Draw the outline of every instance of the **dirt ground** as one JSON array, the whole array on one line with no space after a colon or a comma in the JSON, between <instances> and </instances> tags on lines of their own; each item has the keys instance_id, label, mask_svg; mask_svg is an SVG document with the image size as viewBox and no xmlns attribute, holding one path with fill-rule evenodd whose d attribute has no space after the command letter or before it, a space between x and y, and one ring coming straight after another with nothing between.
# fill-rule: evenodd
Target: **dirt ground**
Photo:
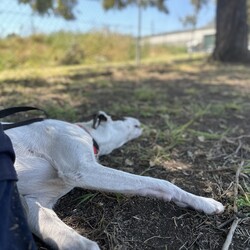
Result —
<instances>
[{"instance_id":1,"label":"dirt ground","mask_svg":"<svg viewBox=\"0 0 250 250\"><path fill-rule=\"evenodd\" d=\"M51 117L71 121L85 120L100 109L112 115L137 117L144 125L144 134L139 138L114 151L112 154L99 159L103 165L133 173L167 180L190 192L219 200L225 205L225 212L220 215L208 216L190 209L180 208L174 204L151 198L139 197L130 197L87 190L75 189L61 199L55 207L55 211L62 220L81 234L97 242L102 250L119 250L214 249L222 248L234 219L238 218L239 222L233 237L230 249L241 250L250 249L250 204L246 197L250 198L249 194L250 178L249 166L250 162L250 71L247 66L233 65L208 65L200 61L148 65L142 66L138 69L132 66L111 68L104 68L98 71L77 69L67 76L1 80L0 86L0 102L2 106L25 105L35 105L46 109ZM39 250L51 249L36 238ZM234 184L239 181L237 194Z\"/></svg>"}]
</instances>

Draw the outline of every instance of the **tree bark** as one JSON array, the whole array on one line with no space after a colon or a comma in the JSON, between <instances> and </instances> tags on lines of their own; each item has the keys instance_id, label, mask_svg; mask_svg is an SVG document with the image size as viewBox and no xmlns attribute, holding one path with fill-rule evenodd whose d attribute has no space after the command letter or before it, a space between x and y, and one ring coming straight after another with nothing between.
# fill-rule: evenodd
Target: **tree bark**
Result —
<instances>
[{"instance_id":1,"label":"tree bark","mask_svg":"<svg viewBox=\"0 0 250 250\"><path fill-rule=\"evenodd\" d=\"M247 10L246 0L217 0L216 23L216 42L214 51L212 57L214 60L224 62L245 62L249 61L248 40Z\"/></svg>"}]
</instances>

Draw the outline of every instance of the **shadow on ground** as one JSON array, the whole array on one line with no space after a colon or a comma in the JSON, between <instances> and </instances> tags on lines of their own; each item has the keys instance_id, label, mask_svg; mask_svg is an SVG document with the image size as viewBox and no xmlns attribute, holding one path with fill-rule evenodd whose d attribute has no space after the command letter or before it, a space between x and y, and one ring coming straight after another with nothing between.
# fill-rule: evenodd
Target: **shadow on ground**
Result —
<instances>
[{"instance_id":1,"label":"shadow on ground","mask_svg":"<svg viewBox=\"0 0 250 250\"><path fill-rule=\"evenodd\" d=\"M144 125L144 136L107 156L100 158L102 164L129 172L168 180L191 192L220 200L227 207L223 215L209 216L187 209L180 208L171 203L167 203L150 198L134 197L101 193L86 190L74 189L59 202L55 210L61 219L80 233L98 242L102 249L134 249L138 250L157 249L221 249L234 217L233 205L236 198L241 219L233 239L231 249L250 249L250 229L249 208L243 198L249 193L249 173L243 168L249 164L250 152L250 117L250 73L246 67L239 65L209 65L194 61L190 64L185 63L142 66L138 69L131 67L107 69L97 73L76 71L74 75L36 81L29 79L21 82L8 80L0 82L1 100L2 106L24 105L37 105L47 110L51 117L73 122L83 120L100 109L115 115L138 117ZM234 197L233 183L235 179L235 173L241 163L243 167L240 177L241 188L238 197ZM39 249L50 249L38 240ZM90 198L81 203L81 197L86 197L86 193Z\"/></svg>"}]
</instances>

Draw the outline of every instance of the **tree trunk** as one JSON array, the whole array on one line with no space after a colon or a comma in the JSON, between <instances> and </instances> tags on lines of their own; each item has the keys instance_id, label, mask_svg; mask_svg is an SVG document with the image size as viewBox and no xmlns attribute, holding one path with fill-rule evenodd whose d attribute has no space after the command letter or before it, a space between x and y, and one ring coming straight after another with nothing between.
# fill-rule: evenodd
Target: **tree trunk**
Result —
<instances>
[{"instance_id":1,"label":"tree trunk","mask_svg":"<svg viewBox=\"0 0 250 250\"><path fill-rule=\"evenodd\" d=\"M246 0L217 0L216 23L216 42L214 51L212 57L214 60L224 62L245 62L249 61L248 40L247 12Z\"/></svg>"}]
</instances>

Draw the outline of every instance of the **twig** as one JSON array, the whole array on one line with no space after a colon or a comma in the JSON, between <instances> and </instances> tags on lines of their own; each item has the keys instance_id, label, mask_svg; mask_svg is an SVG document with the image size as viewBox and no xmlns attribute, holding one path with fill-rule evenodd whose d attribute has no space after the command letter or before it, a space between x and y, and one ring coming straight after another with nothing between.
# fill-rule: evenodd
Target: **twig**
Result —
<instances>
[{"instance_id":1,"label":"twig","mask_svg":"<svg viewBox=\"0 0 250 250\"><path fill-rule=\"evenodd\" d=\"M241 140L239 140L239 144L234 154L237 155L242 146L243 145Z\"/></svg>"},{"instance_id":2,"label":"twig","mask_svg":"<svg viewBox=\"0 0 250 250\"><path fill-rule=\"evenodd\" d=\"M237 215L238 211L237 203L238 195L239 179L240 174L243 166L244 165L244 161L242 161L237 169L235 179L234 194L234 211Z\"/></svg>"},{"instance_id":3,"label":"twig","mask_svg":"<svg viewBox=\"0 0 250 250\"><path fill-rule=\"evenodd\" d=\"M243 145L241 140L239 140L239 142L238 146L237 143L231 141L229 142L229 140L226 140L226 141L236 146L237 145L237 148L238 149L234 150L236 151L224 157L224 159L228 159L232 157L232 156L236 156L242 147L244 150L244 145Z\"/></svg>"},{"instance_id":4,"label":"twig","mask_svg":"<svg viewBox=\"0 0 250 250\"><path fill-rule=\"evenodd\" d=\"M239 178L241 170L244 164L244 162L243 160L237 169L235 177L234 194L234 212L236 216L238 213L237 201L238 197L238 196ZM225 242L223 245L222 250L228 250L232 242L233 236L236 229L241 219L240 219L236 217L233 222L230 229Z\"/></svg>"},{"instance_id":5,"label":"twig","mask_svg":"<svg viewBox=\"0 0 250 250\"><path fill-rule=\"evenodd\" d=\"M245 138L250 138L250 135L240 135L242 136L234 137L228 137L228 139L235 140Z\"/></svg>"},{"instance_id":6,"label":"twig","mask_svg":"<svg viewBox=\"0 0 250 250\"><path fill-rule=\"evenodd\" d=\"M208 170L202 169L194 169L189 171L192 172L201 172L199 171L206 172L217 172L224 171L222 172L227 171L235 171L236 168L234 167L219 167L216 169L206 169Z\"/></svg>"},{"instance_id":7,"label":"twig","mask_svg":"<svg viewBox=\"0 0 250 250\"><path fill-rule=\"evenodd\" d=\"M226 221L222 223L218 226L218 229L221 229L230 223L235 220L235 216L232 217Z\"/></svg>"},{"instance_id":8,"label":"twig","mask_svg":"<svg viewBox=\"0 0 250 250\"><path fill-rule=\"evenodd\" d=\"M226 239L225 243L223 245L222 250L228 250L231 244L234 233L240 220L241 219L235 219L234 222L233 222L229 232Z\"/></svg>"},{"instance_id":9,"label":"twig","mask_svg":"<svg viewBox=\"0 0 250 250\"><path fill-rule=\"evenodd\" d=\"M204 234L200 232L197 237L193 240L190 246L188 246L188 249L191 249L196 242L198 239L199 241L199 238Z\"/></svg>"},{"instance_id":10,"label":"twig","mask_svg":"<svg viewBox=\"0 0 250 250\"><path fill-rule=\"evenodd\" d=\"M205 172L217 172L224 171L222 172L227 171L234 171L235 169L235 167L220 167L216 169L214 169L202 170Z\"/></svg>"},{"instance_id":11,"label":"twig","mask_svg":"<svg viewBox=\"0 0 250 250\"><path fill-rule=\"evenodd\" d=\"M234 145L238 147L239 146L237 142L233 141L232 138L223 138L224 140L225 141L230 144ZM241 148L248 152L250 152L250 148L244 145L241 145Z\"/></svg>"},{"instance_id":12,"label":"twig","mask_svg":"<svg viewBox=\"0 0 250 250\"><path fill-rule=\"evenodd\" d=\"M156 238L163 239L169 239L172 237L163 237L159 235L160 236L153 236L147 239L143 242L145 244L149 241Z\"/></svg>"}]
</instances>

